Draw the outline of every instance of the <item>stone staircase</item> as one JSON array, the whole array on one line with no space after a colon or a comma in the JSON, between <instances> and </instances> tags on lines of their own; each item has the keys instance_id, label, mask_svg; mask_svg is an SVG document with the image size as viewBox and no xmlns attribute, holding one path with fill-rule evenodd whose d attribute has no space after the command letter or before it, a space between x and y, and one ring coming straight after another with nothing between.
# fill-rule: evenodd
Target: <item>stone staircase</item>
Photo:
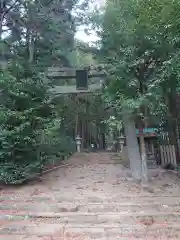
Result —
<instances>
[{"instance_id":1,"label":"stone staircase","mask_svg":"<svg viewBox=\"0 0 180 240\"><path fill-rule=\"evenodd\" d=\"M81 240L137 240L155 240L166 239L171 240L180 239L180 190L177 177L171 176L166 172L162 172L161 177L157 179L155 170L151 170L152 181L145 186L134 183L130 177L129 170L125 168L120 164L121 158L111 153L83 153L74 155L69 161L69 166L63 167L44 176L41 182L32 185L20 187L2 189L0 193L0 240L64 240L68 240L72 239Z\"/></svg>"}]
</instances>

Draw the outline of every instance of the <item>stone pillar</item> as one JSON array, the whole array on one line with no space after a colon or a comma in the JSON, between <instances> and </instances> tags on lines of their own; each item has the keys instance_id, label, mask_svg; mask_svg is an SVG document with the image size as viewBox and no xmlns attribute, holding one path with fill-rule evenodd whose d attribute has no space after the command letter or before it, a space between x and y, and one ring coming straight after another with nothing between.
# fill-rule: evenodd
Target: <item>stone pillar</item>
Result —
<instances>
[{"instance_id":1,"label":"stone pillar","mask_svg":"<svg viewBox=\"0 0 180 240\"><path fill-rule=\"evenodd\" d=\"M118 150L119 152L123 152L124 145L125 141L125 137L124 136L120 136L118 137L118 141L119 149Z\"/></svg>"},{"instance_id":2,"label":"stone pillar","mask_svg":"<svg viewBox=\"0 0 180 240\"><path fill-rule=\"evenodd\" d=\"M108 151L112 150L114 141L113 134L110 132L111 133L107 134L107 150L110 150Z\"/></svg>"},{"instance_id":3,"label":"stone pillar","mask_svg":"<svg viewBox=\"0 0 180 240\"><path fill-rule=\"evenodd\" d=\"M81 150L81 143L82 139L78 134L76 138L76 142L77 152L79 152L80 154Z\"/></svg>"}]
</instances>

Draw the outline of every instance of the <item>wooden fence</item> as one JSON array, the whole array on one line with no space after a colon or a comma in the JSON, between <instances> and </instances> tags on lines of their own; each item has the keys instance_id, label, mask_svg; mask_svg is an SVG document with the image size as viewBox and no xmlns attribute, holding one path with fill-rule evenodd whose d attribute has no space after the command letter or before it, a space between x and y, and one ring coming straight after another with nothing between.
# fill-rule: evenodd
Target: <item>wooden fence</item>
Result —
<instances>
[{"instance_id":1,"label":"wooden fence","mask_svg":"<svg viewBox=\"0 0 180 240\"><path fill-rule=\"evenodd\" d=\"M168 164L169 163L170 163L175 166L177 166L177 162L176 158L175 147L174 145L162 145L159 147L160 151L161 165L164 166ZM124 147L122 154L122 157L125 162L129 162L127 150L127 147ZM154 162L156 162L156 158L154 155ZM148 162L150 161L148 158Z\"/></svg>"},{"instance_id":2,"label":"wooden fence","mask_svg":"<svg viewBox=\"0 0 180 240\"><path fill-rule=\"evenodd\" d=\"M169 163L173 164L175 166L177 165L176 156L175 150L175 146L173 145L161 145L160 148L161 164L163 166Z\"/></svg>"}]
</instances>

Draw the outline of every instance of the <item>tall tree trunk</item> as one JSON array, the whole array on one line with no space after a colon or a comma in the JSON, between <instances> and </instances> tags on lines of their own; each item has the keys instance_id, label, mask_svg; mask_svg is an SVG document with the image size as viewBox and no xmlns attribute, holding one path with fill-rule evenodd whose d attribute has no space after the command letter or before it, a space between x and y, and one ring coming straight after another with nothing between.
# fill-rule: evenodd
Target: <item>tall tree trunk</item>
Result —
<instances>
[{"instance_id":1,"label":"tall tree trunk","mask_svg":"<svg viewBox=\"0 0 180 240\"><path fill-rule=\"evenodd\" d=\"M147 158L145 144L143 132L143 128L139 128L140 143L141 159L141 173L142 181L148 181L147 166Z\"/></svg>"},{"instance_id":2,"label":"tall tree trunk","mask_svg":"<svg viewBox=\"0 0 180 240\"><path fill-rule=\"evenodd\" d=\"M3 16L4 15L0 14L0 42L2 38L2 29L3 25L2 27L3 21Z\"/></svg>"},{"instance_id":3,"label":"tall tree trunk","mask_svg":"<svg viewBox=\"0 0 180 240\"><path fill-rule=\"evenodd\" d=\"M2 40L2 36L3 26L3 22L5 14L4 8L5 6L4 5L4 1L2 1L0 0L0 40Z\"/></svg>"},{"instance_id":4,"label":"tall tree trunk","mask_svg":"<svg viewBox=\"0 0 180 240\"><path fill-rule=\"evenodd\" d=\"M3 4L0 0L0 42L1 44L3 29L3 25L4 15L3 8ZM3 60L4 62L4 58L3 54L4 56L3 50L0 54L0 69L2 69L4 65Z\"/></svg>"},{"instance_id":5,"label":"tall tree trunk","mask_svg":"<svg viewBox=\"0 0 180 240\"><path fill-rule=\"evenodd\" d=\"M27 44L28 62L31 64L33 63L34 59L34 53L35 51L34 46L35 34L33 30L32 24L33 14L31 6L31 4L32 3L28 2L27 7L28 20L27 29L27 34L26 38Z\"/></svg>"},{"instance_id":6,"label":"tall tree trunk","mask_svg":"<svg viewBox=\"0 0 180 240\"><path fill-rule=\"evenodd\" d=\"M77 110L76 114L75 123L75 139L79 133L78 125L79 121L79 115Z\"/></svg>"},{"instance_id":7,"label":"tall tree trunk","mask_svg":"<svg viewBox=\"0 0 180 240\"><path fill-rule=\"evenodd\" d=\"M2 24L3 20L3 16L0 12L0 43L1 45L2 35ZM0 69L4 68L3 67L3 52L1 52L0 55Z\"/></svg>"},{"instance_id":8,"label":"tall tree trunk","mask_svg":"<svg viewBox=\"0 0 180 240\"><path fill-rule=\"evenodd\" d=\"M178 163L180 161L179 146L178 139L179 141L178 124L178 111L176 103L176 91L172 91L171 89L171 91L166 97L166 103L168 107L167 119L168 123L168 129L169 139L168 144L176 146L175 147L176 159Z\"/></svg>"},{"instance_id":9,"label":"tall tree trunk","mask_svg":"<svg viewBox=\"0 0 180 240\"><path fill-rule=\"evenodd\" d=\"M131 173L132 171L132 177L137 180L141 180L141 160L138 143L136 133L135 123L132 118L128 116L124 116L123 118L125 131L127 145L128 155L130 163Z\"/></svg>"},{"instance_id":10,"label":"tall tree trunk","mask_svg":"<svg viewBox=\"0 0 180 240\"><path fill-rule=\"evenodd\" d=\"M28 48L29 52L29 62L30 64L33 63L34 57L34 41L33 36L31 36L29 44L29 50Z\"/></svg>"}]
</instances>

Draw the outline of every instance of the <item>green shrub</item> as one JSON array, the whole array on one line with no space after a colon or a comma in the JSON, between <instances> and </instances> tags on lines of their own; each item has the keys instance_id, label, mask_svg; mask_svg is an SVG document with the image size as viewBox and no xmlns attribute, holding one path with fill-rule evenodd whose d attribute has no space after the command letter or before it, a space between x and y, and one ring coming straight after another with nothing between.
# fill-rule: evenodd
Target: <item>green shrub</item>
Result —
<instances>
[{"instance_id":1,"label":"green shrub","mask_svg":"<svg viewBox=\"0 0 180 240\"><path fill-rule=\"evenodd\" d=\"M43 167L48 163L49 163L59 156L66 156L70 155L74 148L74 144L70 137L62 136L58 130L60 125L57 124L56 115L54 112L54 107L51 103L49 94L48 87L37 73L32 72L28 69L25 74L22 70L16 66L16 68L10 67L11 71L0 71L0 88L2 89L0 97L1 98L0 113L0 181L6 183L16 184L24 181L34 174L40 172Z\"/></svg>"}]
</instances>

